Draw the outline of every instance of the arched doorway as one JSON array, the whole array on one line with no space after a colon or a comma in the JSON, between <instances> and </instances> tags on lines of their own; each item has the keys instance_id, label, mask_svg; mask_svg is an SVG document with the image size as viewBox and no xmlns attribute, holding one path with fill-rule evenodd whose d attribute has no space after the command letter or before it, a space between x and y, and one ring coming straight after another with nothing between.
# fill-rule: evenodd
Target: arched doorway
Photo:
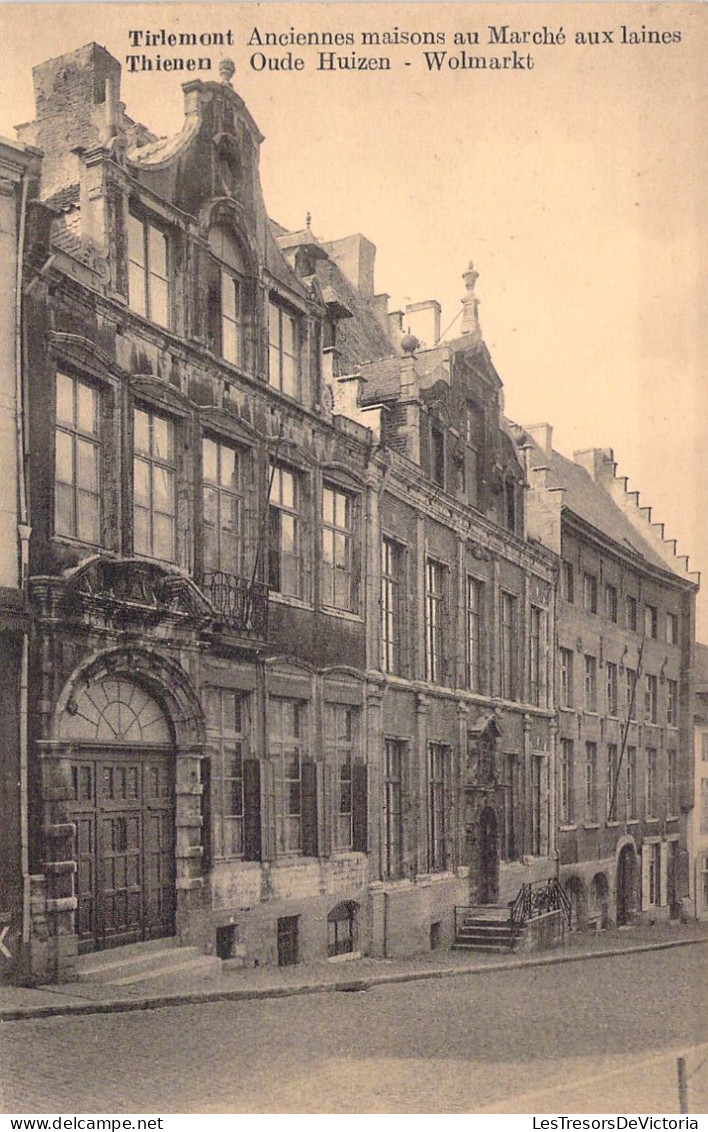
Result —
<instances>
[{"instance_id":1,"label":"arched doorway","mask_svg":"<svg viewBox=\"0 0 708 1132\"><path fill-rule=\"evenodd\" d=\"M624 844L619 856L617 868L617 925L622 926L630 924L636 910L637 900L636 892L637 888L637 865L636 854L633 844Z\"/></svg>"},{"instance_id":2,"label":"arched doorway","mask_svg":"<svg viewBox=\"0 0 708 1132\"><path fill-rule=\"evenodd\" d=\"M493 904L498 900L499 878L498 830L496 814L494 810L488 806L481 811L480 820L479 859L479 900L481 904Z\"/></svg>"},{"instance_id":3,"label":"arched doorway","mask_svg":"<svg viewBox=\"0 0 708 1132\"><path fill-rule=\"evenodd\" d=\"M175 895L175 809L174 748L169 724L162 707L142 686L119 674L91 681L70 699L60 723L60 738L71 743L69 818L76 826L76 860L77 930L80 951L107 948L174 933Z\"/></svg>"},{"instance_id":4,"label":"arched doorway","mask_svg":"<svg viewBox=\"0 0 708 1132\"><path fill-rule=\"evenodd\" d=\"M595 875L592 880L589 892L589 915L595 923L598 928L603 929L607 928L609 924L609 890L607 878L602 872Z\"/></svg>"}]
</instances>

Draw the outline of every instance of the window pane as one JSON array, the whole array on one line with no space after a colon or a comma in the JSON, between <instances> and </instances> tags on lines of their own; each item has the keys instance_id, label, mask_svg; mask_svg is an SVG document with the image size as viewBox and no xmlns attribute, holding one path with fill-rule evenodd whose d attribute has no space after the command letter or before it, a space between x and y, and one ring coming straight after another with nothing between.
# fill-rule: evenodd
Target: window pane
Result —
<instances>
[{"instance_id":1,"label":"window pane","mask_svg":"<svg viewBox=\"0 0 708 1132\"><path fill-rule=\"evenodd\" d=\"M279 361L280 357L279 350L271 344L269 352L269 383L279 388L280 380Z\"/></svg>"},{"instance_id":2,"label":"window pane","mask_svg":"<svg viewBox=\"0 0 708 1132\"><path fill-rule=\"evenodd\" d=\"M149 316L151 320L164 327L169 327L169 291L168 284L166 280L151 273L150 278L150 309Z\"/></svg>"},{"instance_id":3,"label":"window pane","mask_svg":"<svg viewBox=\"0 0 708 1132\"><path fill-rule=\"evenodd\" d=\"M81 439L77 439L77 485L92 492L98 492L98 450L96 445Z\"/></svg>"},{"instance_id":4,"label":"window pane","mask_svg":"<svg viewBox=\"0 0 708 1132\"><path fill-rule=\"evenodd\" d=\"M342 534L335 534L335 556L334 560L336 565L342 567L346 567L348 554L348 538Z\"/></svg>"},{"instance_id":5,"label":"window pane","mask_svg":"<svg viewBox=\"0 0 708 1132\"><path fill-rule=\"evenodd\" d=\"M96 434L97 414L97 405L98 399L96 391L80 382L77 382L77 425L80 430L87 433Z\"/></svg>"},{"instance_id":6,"label":"window pane","mask_svg":"<svg viewBox=\"0 0 708 1132\"><path fill-rule=\"evenodd\" d=\"M234 279L227 273L222 270L221 277L221 305L222 315L233 323L237 320L237 291L238 285Z\"/></svg>"},{"instance_id":7,"label":"window pane","mask_svg":"<svg viewBox=\"0 0 708 1132\"><path fill-rule=\"evenodd\" d=\"M150 552L149 531L149 512L143 507L136 505L134 508L134 552L138 554L147 554Z\"/></svg>"},{"instance_id":8,"label":"window pane","mask_svg":"<svg viewBox=\"0 0 708 1132\"><path fill-rule=\"evenodd\" d=\"M148 224L148 250L150 271L161 276L166 277L167 273L167 238L165 234L151 224Z\"/></svg>"},{"instance_id":9,"label":"window pane","mask_svg":"<svg viewBox=\"0 0 708 1132\"><path fill-rule=\"evenodd\" d=\"M78 494L78 505L77 536L85 541L96 544L100 542L99 527L99 496L81 491Z\"/></svg>"},{"instance_id":10,"label":"window pane","mask_svg":"<svg viewBox=\"0 0 708 1132\"><path fill-rule=\"evenodd\" d=\"M218 493L217 489L205 486L203 493L204 517L205 524L211 527L216 527L218 519Z\"/></svg>"},{"instance_id":11,"label":"window pane","mask_svg":"<svg viewBox=\"0 0 708 1132\"><path fill-rule=\"evenodd\" d=\"M220 483L224 486L229 487L235 490L237 485L236 478L236 454L234 450L225 446L221 446L220 479Z\"/></svg>"},{"instance_id":12,"label":"window pane","mask_svg":"<svg viewBox=\"0 0 708 1132\"><path fill-rule=\"evenodd\" d=\"M71 487L57 482L55 490L55 521L56 533L60 535L74 536L73 502L73 491Z\"/></svg>"},{"instance_id":13,"label":"window pane","mask_svg":"<svg viewBox=\"0 0 708 1132\"><path fill-rule=\"evenodd\" d=\"M204 437L202 445L203 473L203 478L213 483L218 482L217 445L213 440Z\"/></svg>"},{"instance_id":14,"label":"window pane","mask_svg":"<svg viewBox=\"0 0 708 1132\"><path fill-rule=\"evenodd\" d=\"M154 466L153 471L153 489L154 505L156 510L171 515L174 510L173 483L173 472L158 466Z\"/></svg>"},{"instance_id":15,"label":"window pane","mask_svg":"<svg viewBox=\"0 0 708 1132\"><path fill-rule=\"evenodd\" d=\"M68 434L57 430L56 437L56 451L55 456L56 478L62 482L72 484L74 480L73 457L73 450L72 437Z\"/></svg>"},{"instance_id":16,"label":"window pane","mask_svg":"<svg viewBox=\"0 0 708 1132\"><path fill-rule=\"evenodd\" d=\"M239 360L238 351L238 329L236 323L224 317L222 318L221 335L221 354L224 359L233 364L237 364Z\"/></svg>"},{"instance_id":17,"label":"window pane","mask_svg":"<svg viewBox=\"0 0 708 1132\"><path fill-rule=\"evenodd\" d=\"M153 553L155 557L170 561L173 557L174 549L173 532L174 524L172 518L164 515L156 514L154 517L154 540Z\"/></svg>"},{"instance_id":18,"label":"window pane","mask_svg":"<svg viewBox=\"0 0 708 1132\"><path fill-rule=\"evenodd\" d=\"M282 349L287 354L293 355L295 351L295 320L289 314L282 313Z\"/></svg>"},{"instance_id":19,"label":"window pane","mask_svg":"<svg viewBox=\"0 0 708 1132\"><path fill-rule=\"evenodd\" d=\"M132 215L128 215L128 249L129 259L135 263L140 265L144 265L144 223Z\"/></svg>"},{"instance_id":20,"label":"window pane","mask_svg":"<svg viewBox=\"0 0 708 1132\"><path fill-rule=\"evenodd\" d=\"M74 423L74 408L73 397L74 383L71 378L57 372L56 379L56 410L57 422L65 423L70 425Z\"/></svg>"},{"instance_id":21,"label":"window pane","mask_svg":"<svg viewBox=\"0 0 708 1132\"><path fill-rule=\"evenodd\" d=\"M281 470L281 501L284 506L291 509L295 509L295 483L293 474L285 470Z\"/></svg>"},{"instance_id":22,"label":"window pane","mask_svg":"<svg viewBox=\"0 0 708 1132\"><path fill-rule=\"evenodd\" d=\"M323 559L325 563L330 564L334 562L334 532L326 529L323 532Z\"/></svg>"},{"instance_id":23,"label":"window pane","mask_svg":"<svg viewBox=\"0 0 708 1132\"><path fill-rule=\"evenodd\" d=\"M288 355L283 355L282 360L282 391L290 396L295 396L297 392L296 375L296 369L294 359Z\"/></svg>"},{"instance_id":24,"label":"window pane","mask_svg":"<svg viewBox=\"0 0 708 1132\"><path fill-rule=\"evenodd\" d=\"M331 489L325 488L323 491L323 519L325 523L333 523L334 519L334 494Z\"/></svg>"},{"instance_id":25,"label":"window pane","mask_svg":"<svg viewBox=\"0 0 708 1132\"><path fill-rule=\"evenodd\" d=\"M349 497L341 493L335 493L335 521L337 526L345 528L349 527L349 506L350 502Z\"/></svg>"},{"instance_id":26,"label":"window pane","mask_svg":"<svg viewBox=\"0 0 708 1132\"><path fill-rule=\"evenodd\" d=\"M281 517L281 545L284 554L293 554L296 549L296 523L294 518L284 513Z\"/></svg>"},{"instance_id":27,"label":"window pane","mask_svg":"<svg viewBox=\"0 0 708 1132\"><path fill-rule=\"evenodd\" d=\"M149 414L136 408L134 416L134 451L149 455L150 450L149 429Z\"/></svg>"},{"instance_id":28,"label":"window pane","mask_svg":"<svg viewBox=\"0 0 708 1132\"><path fill-rule=\"evenodd\" d=\"M280 343L280 314L279 309L274 303L269 303L269 339L271 346L279 347Z\"/></svg>"},{"instance_id":29,"label":"window pane","mask_svg":"<svg viewBox=\"0 0 708 1132\"><path fill-rule=\"evenodd\" d=\"M145 461L139 458L135 458L134 463L134 498L136 505L149 507L150 496L149 491L149 475L150 467Z\"/></svg>"},{"instance_id":30,"label":"window pane","mask_svg":"<svg viewBox=\"0 0 708 1132\"><path fill-rule=\"evenodd\" d=\"M153 454L156 459L170 460L172 456L172 427L169 421L157 416L153 416Z\"/></svg>"},{"instance_id":31,"label":"window pane","mask_svg":"<svg viewBox=\"0 0 708 1132\"><path fill-rule=\"evenodd\" d=\"M129 266L128 286L129 288L129 303L131 308L138 313L144 316L146 315L146 305L145 276L144 269L130 261Z\"/></svg>"}]
</instances>

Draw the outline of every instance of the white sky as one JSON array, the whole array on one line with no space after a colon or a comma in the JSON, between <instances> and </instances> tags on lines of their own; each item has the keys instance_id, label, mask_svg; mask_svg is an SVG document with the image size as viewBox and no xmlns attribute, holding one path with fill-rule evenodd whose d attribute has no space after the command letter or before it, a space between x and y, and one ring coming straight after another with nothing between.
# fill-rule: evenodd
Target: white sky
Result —
<instances>
[{"instance_id":1,"label":"white sky","mask_svg":"<svg viewBox=\"0 0 708 1132\"><path fill-rule=\"evenodd\" d=\"M310 210L314 233L326 240L361 231L378 246L376 289L391 293L391 308L430 297L442 302L444 328L460 310L461 274L471 257L480 274L477 290L484 336L505 387L506 411L519 423L553 422L555 447L569 455L578 447L612 447L622 473L697 570L708 570L708 490L703 449L708 441L708 403L704 375L707 340L705 299L708 162L705 66L707 4L628 4L223 4L0 5L0 26L5 64L0 72L0 133L13 138L13 125L34 117L31 66L95 39L125 63L129 29L234 33L234 48L197 51L212 56L212 74L123 74L122 98L129 113L159 133L173 133L182 125L181 81L193 77L218 79L216 68L224 53L236 61L235 85L267 139L261 149L262 180L269 213L283 225L301 228ZM354 48L358 54L389 55L391 72L318 72L316 47L291 48L307 62L303 72L253 71L247 41L255 25L261 32L393 29L446 32L449 53L454 30L480 32L480 46L466 48L469 54L502 55L512 50L487 43L488 24L531 30L564 27L565 46L529 46L536 67L530 71L427 70L420 47ZM608 29L617 41L621 26L681 32L680 44L576 46L575 32ZM699 637L708 641L708 598L699 598ZM157 48L147 54L186 55L189 49ZM267 51L282 58L287 46Z\"/></svg>"}]
</instances>

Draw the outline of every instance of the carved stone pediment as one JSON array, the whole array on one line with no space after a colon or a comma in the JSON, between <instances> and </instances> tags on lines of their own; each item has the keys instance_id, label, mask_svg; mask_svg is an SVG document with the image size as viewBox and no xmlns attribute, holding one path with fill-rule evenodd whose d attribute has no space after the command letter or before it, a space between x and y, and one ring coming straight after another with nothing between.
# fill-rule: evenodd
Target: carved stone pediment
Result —
<instances>
[{"instance_id":1,"label":"carved stone pediment","mask_svg":"<svg viewBox=\"0 0 708 1132\"><path fill-rule=\"evenodd\" d=\"M493 792L499 785L497 769L497 742L501 734L501 729L494 713L485 713L468 727L465 783L467 787L486 792Z\"/></svg>"},{"instance_id":2,"label":"carved stone pediment","mask_svg":"<svg viewBox=\"0 0 708 1132\"><path fill-rule=\"evenodd\" d=\"M155 624L167 616L199 621L212 620L215 615L214 609L194 583L188 578L159 564L136 559L111 559L95 557L80 567L67 579L63 605L67 613L101 616L111 623L129 624L133 620L143 625Z\"/></svg>"}]
</instances>

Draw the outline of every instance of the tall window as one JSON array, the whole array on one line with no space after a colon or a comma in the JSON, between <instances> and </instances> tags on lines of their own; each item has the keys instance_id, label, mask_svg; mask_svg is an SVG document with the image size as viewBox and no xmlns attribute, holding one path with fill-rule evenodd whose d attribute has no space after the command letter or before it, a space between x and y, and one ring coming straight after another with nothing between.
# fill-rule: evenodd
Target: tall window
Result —
<instances>
[{"instance_id":1,"label":"tall window","mask_svg":"<svg viewBox=\"0 0 708 1132\"><path fill-rule=\"evenodd\" d=\"M677 726L679 721L678 708L678 685L676 680L668 679L667 684L667 724L671 726Z\"/></svg>"},{"instance_id":2,"label":"tall window","mask_svg":"<svg viewBox=\"0 0 708 1132\"><path fill-rule=\"evenodd\" d=\"M520 785L519 756L515 753L504 753L505 788L504 801L504 841L503 848L505 861L517 860L521 849L518 836L520 825L518 818L520 799Z\"/></svg>"},{"instance_id":3,"label":"tall window","mask_svg":"<svg viewBox=\"0 0 708 1132\"><path fill-rule=\"evenodd\" d=\"M274 302L269 303L269 384L292 397L298 396L297 335L297 325L296 318Z\"/></svg>"},{"instance_id":4,"label":"tall window","mask_svg":"<svg viewBox=\"0 0 708 1132\"><path fill-rule=\"evenodd\" d=\"M569 708L573 706L573 654L571 649L565 648L560 648L560 663L559 667L560 681L559 695L561 708Z\"/></svg>"},{"instance_id":5,"label":"tall window","mask_svg":"<svg viewBox=\"0 0 708 1132\"><path fill-rule=\"evenodd\" d=\"M625 810L627 821L637 819L637 784L636 747L630 746L626 749L625 780Z\"/></svg>"},{"instance_id":6,"label":"tall window","mask_svg":"<svg viewBox=\"0 0 708 1132\"><path fill-rule=\"evenodd\" d=\"M220 355L227 361L233 364L242 364L243 356L243 285L242 280L245 273L245 262L241 251L230 232L216 226L209 231L209 243L213 253L219 262L218 293L218 303L214 295L212 301L219 311L214 311L214 324L218 320L218 325L212 325L212 336L218 339L217 345Z\"/></svg>"},{"instance_id":7,"label":"tall window","mask_svg":"<svg viewBox=\"0 0 708 1132\"><path fill-rule=\"evenodd\" d=\"M387 878L402 878L404 869L403 852L403 805L402 784L403 762L405 755L405 744L398 740L385 740L385 782L384 815L385 833L383 871Z\"/></svg>"},{"instance_id":8,"label":"tall window","mask_svg":"<svg viewBox=\"0 0 708 1132\"><path fill-rule=\"evenodd\" d=\"M645 699L645 715L647 720L652 723L657 723L658 680L656 675L647 674L646 678Z\"/></svg>"},{"instance_id":9,"label":"tall window","mask_svg":"<svg viewBox=\"0 0 708 1132\"><path fill-rule=\"evenodd\" d=\"M700 801L700 831L702 835L708 834L708 778L701 778Z\"/></svg>"},{"instance_id":10,"label":"tall window","mask_svg":"<svg viewBox=\"0 0 708 1132\"><path fill-rule=\"evenodd\" d=\"M589 573L585 573L583 580L583 588L584 608L586 612L597 613L598 604L597 595L597 577Z\"/></svg>"},{"instance_id":11,"label":"tall window","mask_svg":"<svg viewBox=\"0 0 708 1132\"><path fill-rule=\"evenodd\" d=\"M676 749L667 751L667 777L666 804L667 816L672 816L678 814L678 757Z\"/></svg>"},{"instance_id":12,"label":"tall window","mask_svg":"<svg viewBox=\"0 0 708 1132\"><path fill-rule=\"evenodd\" d=\"M433 742L429 747L428 819L429 825L428 858L428 871L441 871L449 866L447 855L448 822L452 821L452 815L448 812L447 797L450 772L450 747Z\"/></svg>"},{"instance_id":13,"label":"tall window","mask_svg":"<svg viewBox=\"0 0 708 1132\"><path fill-rule=\"evenodd\" d=\"M217 856L230 857L242 856L244 852L244 762L247 756L247 699L235 692L225 689L208 688L205 695L208 746L212 756L212 787L214 795L212 806L214 826L214 850Z\"/></svg>"},{"instance_id":14,"label":"tall window","mask_svg":"<svg viewBox=\"0 0 708 1132\"><path fill-rule=\"evenodd\" d=\"M403 667L402 647L403 639L402 604L404 576L404 548L391 539L383 538L381 566L382 582L381 602L382 624L382 667L384 671L401 676Z\"/></svg>"},{"instance_id":15,"label":"tall window","mask_svg":"<svg viewBox=\"0 0 708 1132\"><path fill-rule=\"evenodd\" d=\"M101 541L99 407L99 393L85 382L57 372L56 379L55 484L55 533L96 545Z\"/></svg>"},{"instance_id":16,"label":"tall window","mask_svg":"<svg viewBox=\"0 0 708 1132\"><path fill-rule=\"evenodd\" d=\"M632 631L637 631L638 625L638 605L637 598L631 595L627 595L626 600L626 627Z\"/></svg>"},{"instance_id":17,"label":"tall window","mask_svg":"<svg viewBox=\"0 0 708 1132\"><path fill-rule=\"evenodd\" d=\"M667 612L666 617L666 641L670 644L678 644L679 640L679 618L677 614L672 612Z\"/></svg>"},{"instance_id":18,"label":"tall window","mask_svg":"<svg viewBox=\"0 0 708 1132\"><path fill-rule=\"evenodd\" d=\"M597 744L593 742L586 742L585 785L585 820L592 823L597 822Z\"/></svg>"},{"instance_id":19,"label":"tall window","mask_svg":"<svg viewBox=\"0 0 708 1132\"><path fill-rule=\"evenodd\" d=\"M172 422L149 410L135 408L134 417L134 552L169 561L175 559L175 430Z\"/></svg>"},{"instance_id":20,"label":"tall window","mask_svg":"<svg viewBox=\"0 0 708 1132\"><path fill-rule=\"evenodd\" d=\"M336 777L337 786L336 790L337 808L335 838L336 847L342 849L352 848L353 842L353 815L354 811L353 790L353 771L358 732L358 721L359 713L357 708L339 704L327 704L325 724L326 730L325 735L329 762Z\"/></svg>"},{"instance_id":21,"label":"tall window","mask_svg":"<svg viewBox=\"0 0 708 1132\"><path fill-rule=\"evenodd\" d=\"M443 680L443 625L445 609L445 597L446 567L441 563L428 559L426 563L426 675L431 682L440 684Z\"/></svg>"},{"instance_id":22,"label":"tall window","mask_svg":"<svg viewBox=\"0 0 708 1132\"><path fill-rule=\"evenodd\" d=\"M202 443L204 537L204 561L206 569L223 570L235 574L240 573L240 467L239 455L233 447L218 440L205 437Z\"/></svg>"},{"instance_id":23,"label":"tall window","mask_svg":"<svg viewBox=\"0 0 708 1132\"><path fill-rule=\"evenodd\" d=\"M537 856L544 855L547 851L546 824L544 820L544 804L546 777L546 760L545 756L533 754L531 761L531 819L532 855Z\"/></svg>"},{"instance_id":24,"label":"tall window","mask_svg":"<svg viewBox=\"0 0 708 1132\"><path fill-rule=\"evenodd\" d=\"M353 572L354 557L358 550L354 544L354 500L349 494L333 487L325 486L323 490L322 535L322 603L338 609L354 611L357 606Z\"/></svg>"},{"instance_id":25,"label":"tall window","mask_svg":"<svg viewBox=\"0 0 708 1132\"><path fill-rule=\"evenodd\" d=\"M529 638L529 694L530 702L535 705L541 705L543 687L543 667L544 623L544 612L539 608L532 605L530 611Z\"/></svg>"},{"instance_id":26,"label":"tall window","mask_svg":"<svg viewBox=\"0 0 708 1132\"><path fill-rule=\"evenodd\" d=\"M268 584L271 589L282 594L295 597L303 597L301 546L301 524L300 479L293 471L278 465L273 468L269 499L269 533Z\"/></svg>"},{"instance_id":27,"label":"tall window","mask_svg":"<svg viewBox=\"0 0 708 1132\"><path fill-rule=\"evenodd\" d=\"M516 693L516 669L515 665L516 651L518 647L517 635L516 597L503 591L501 597L500 650L501 674L501 695L503 699L514 700Z\"/></svg>"},{"instance_id":28,"label":"tall window","mask_svg":"<svg viewBox=\"0 0 708 1132\"><path fill-rule=\"evenodd\" d=\"M436 426L431 426L431 469L432 479L441 487L445 488L445 445L444 432Z\"/></svg>"},{"instance_id":29,"label":"tall window","mask_svg":"<svg viewBox=\"0 0 708 1132\"><path fill-rule=\"evenodd\" d=\"M483 602L484 588L482 583L469 575L467 581L467 653L466 657L467 669L467 686L471 691L480 692L482 688L484 634L483 629Z\"/></svg>"},{"instance_id":30,"label":"tall window","mask_svg":"<svg viewBox=\"0 0 708 1132\"><path fill-rule=\"evenodd\" d=\"M562 825L570 825L574 822L572 782L573 778L573 740L564 738L560 742L560 778L559 787L560 821Z\"/></svg>"},{"instance_id":31,"label":"tall window","mask_svg":"<svg viewBox=\"0 0 708 1132\"><path fill-rule=\"evenodd\" d=\"M645 605L645 635L655 640L658 635L658 616L657 607L650 605Z\"/></svg>"},{"instance_id":32,"label":"tall window","mask_svg":"<svg viewBox=\"0 0 708 1132\"><path fill-rule=\"evenodd\" d=\"M268 742L270 758L274 760L277 829L276 834L278 852L287 854L302 851L302 821L303 813L302 780L305 716L305 706L297 700L270 698L268 705Z\"/></svg>"},{"instance_id":33,"label":"tall window","mask_svg":"<svg viewBox=\"0 0 708 1132\"><path fill-rule=\"evenodd\" d=\"M149 221L130 214L128 218L128 259L129 263L128 280L129 305L133 310L163 327L169 327L170 317L168 242L166 234Z\"/></svg>"},{"instance_id":34,"label":"tall window","mask_svg":"<svg viewBox=\"0 0 708 1132\"><path fill-rule=\"evenodd\" d=\"M607 714L613 716L618 716L618 668L616 663L612 662L607 662L606 667L606 704Z\"/></svg>"},{"instance_id":35,"label":"tall window","mask_svg":"<svg viewBox=\"0 0 708 1132\"><path fill-rule=\"evenodd\" d=\"M647 748L646 770L645 813L647 818L656 816L657 812L657 801L656 797L657 781L657 751L653 748Z\"/></svg>"},{"instance_id":36,"label":"tall window","mask_svg":"<svg viewBox=\"0 0 708 1132\"><path fill-rule=\"evenodd\" d=\"M609 744L607 748L607 817L608 821L616 821L618 813L618 798L617 796L619 788L618 773L618 749L616 744Z\"/></svg>"},{"instance_id":37,"label":"tall window","mask_svg":"<svg viewBox=\"0 0 708 1132\"><path fill-rule=\"evenodd\" d=\"M626 667L625 672L626 715L629 720L636 720L636 702L637 692L636 688L637 682L637 672L632 668Z\"/></svg>"},{"instance_id":38,"label":"tall window","mask_svg":"<svg viewBox=\"0 0 708 1132\"><path fill-rule=\"evenodd\" d=\"M607 584L605 587L605 615L608 620L614 623L618 622L618 594L617 589L613 585Z\"/></svg>"},{"instance_id":39,"label":"tall window","mask_svg":"<svg viewBox=\"0 0 708 1132\"><path fill-rule=\"evenodd\" d=\"M574 601L574 570L573 565L570 561L563 560L561 563L561 595L563 599L572 604Z\"/></svg>"},{"instance_id":40,"label":"tall window","mask_svg":"<svg viewBox=\"0 0 708 1132\"><path fill-rule=\"evenodd\" d=\"M650 906L659 905L660 901L660 867L661 857L660 844L656 842L644 844L642 852L648 852L649 856L647 874L648 886L647 901Z\"/></svg>"},{"instance_id":41,"label":"tall window","mask_svg":"<svg viewBox=\"0 0 708 1132\"><path fill-rule=\"evenodd\" d=\"M593 712L597 711L597 662L596 657L586 654L584 658L585 670L585 710Z\"/></svg>"}]
</instances>

